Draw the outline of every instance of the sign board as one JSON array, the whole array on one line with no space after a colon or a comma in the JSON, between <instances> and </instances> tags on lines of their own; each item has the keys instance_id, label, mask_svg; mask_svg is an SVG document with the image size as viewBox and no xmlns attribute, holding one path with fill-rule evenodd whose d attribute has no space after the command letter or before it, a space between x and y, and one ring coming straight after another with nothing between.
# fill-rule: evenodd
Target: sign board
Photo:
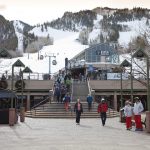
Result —
<instances>
[{"instance_id":1,"label":"sign board","mask_svg":"<svg viewBox=\"0 0 150 150\"><path fill-rule=\"evenodd\" d=\"M94 70L93 65L89 65L88 70L88 71L93 72Z\"/></svg>"},{"instance_id":2,"label":"sign board","mask_svg":"<svg viewBox=\"0 0 150 150\"><path fill-rule=\"evenodd\" d=\"M107 56L111 55L110 54L109 51L105 50L106 51L102 50L104 51L100 50L97 50L96 53L96 55Z\"/></svg>"},{"instance_id":3,"label":"sign board","mask_svg":"<svg viewBox=\"0 0 150 150\"><path fill-rule=\"evenodd\" d=\"M120 80L121 78L121 74L119 73L107 73L107 80ZM127 80L128 78L128 73L122 73L122 78L123 80Z\"/></svg>"}]
</instances>

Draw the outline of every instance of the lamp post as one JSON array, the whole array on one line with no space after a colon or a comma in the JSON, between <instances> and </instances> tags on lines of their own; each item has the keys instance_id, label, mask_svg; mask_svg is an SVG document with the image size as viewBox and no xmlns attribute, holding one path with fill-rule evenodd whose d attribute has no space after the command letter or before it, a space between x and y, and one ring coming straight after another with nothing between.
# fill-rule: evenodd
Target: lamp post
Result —
<instances>
[{"instance_id":1,"label":"lamp post","mask_svg":"<svg viewBox=\"0 0 150 150\"><path fill-rule=\"evenodd\" d=\"M123 90L122 77L122 66L121 68L120 72L121 70L120 74L121 86L121 109L123 106Z\"/></svg>"},{"instance_id":2,"label":"lamp post","mask_svg":"<svg viewBox=\"0 0 150 150\"><path fill-rule=\"evenodd\" d=\"M133 103L133 86L132 73L132 64L130 63L125 59L120 65L120 67L130 67L131 79L131 100ZM122 90L122 69L121 71L121 92ZM122 95L122 91L121 94L121 100L122 104L121 107L123 107Z\"/></svg>"},{"instance_id":3,"label":"lamp post","mask_svg":"<svg viewBox=\"0 0 150 150\"><path fill-rule=\"evenodd\" d=\"M32 71L29 67L25 67L23 71L21 73L22 78L21 82L22 80L21 89L21 112L20 121L23 122L25 121L25 109L23 105L23 93L24 85L23 87L24 81L23 74L26 73L30 73L28 74L32 73ZM29 105L27 101L27 110ZM28 99L27 100L28 102Z\"/></svg>"},{"instance_id":4,"label":"lamp post","mask_svg":"<svg viewBox=\"0 0 150 150\"><path fill-rule=\"evenodd\" d=\"M13 85L14 73L14 63L12 66L12 72L11 85L11 90L13 93ZM13 97L11 97L11 108L13 108Z\"/></svg>"},{"instance_id":5,"label":"lamp post","mask_svg":"<svg viewBox=\"0 0 150 150\"><path fill-rule=\"evenodd\" d=\"M150 94L149 79L149 56L141 49L137 50L132 56L132 58L138 58L136 59L142 58L146 58L147 70L147 105L148 111L146 113L146 128L147 132L150 132Z\"/></svg>"},{"instance_id":6,"label":"lamp post","mask_svg":"<svg viewBox=\"0 0 150 150\"><path fill-rule=\"evenodd\" d=\"M9 110L9 125L12 126L15 124L16 119L15 108L13 108L13 95L11 98L11 108ZM13 92L13 88L14 84L13 86L14 74L14 67L25 67L25 66L19 59L13 64L12 65L12 73L11 88L12 93Z\"/></svg>"},{"instance_id":7,"label":"lamp post","mask_svg":"<svg viewBox=\"0 0 150 150\"><path fill-rule=\"evenodd\" d=\"M65 71L67 75L68 65L69 61L68 58L65 58Z\"/></svg>"},{"instance_id":8,"label":"lamp post","mask_svg":"<svg viewBox=\"0 0 150 150\"><path fill-rule=\"evenodd\" d=\"M130 73L131 86L131 101L133 104L133 81L132 68L132 54L131 56L131 60Z\"/></svg>"},{"instance_id":9,"label":"lamp post","mask_svg":"<svg viewBox=\"0 0 150 150\"><path fill-rule=\"evenodd\" d=\"M11 108L9 108L9 125L12 126L15 124L15 108L13 108L13 95L11 95ZM13 85L14 71L14 65L12 65L12 73L11 86L11 90L13 93Z\"/></svg>"},{"instance_id":10,"label":"lamp post","mask_svg":"<svg viewBox=\"0 0 150 150\"><path fill-rule=\"evenodd\" d=\"M123 94L122 89L123 91L122 86L122 72L124 67L130 67L131 69L131 64L125 59L120 65L121 69L120 71L121 77L121 109L122 107L123 109L123 95L122 92ZM123 116L122 108L120 112L120 122L125 122L125 120Z\"/></svg>"}]
</instances>

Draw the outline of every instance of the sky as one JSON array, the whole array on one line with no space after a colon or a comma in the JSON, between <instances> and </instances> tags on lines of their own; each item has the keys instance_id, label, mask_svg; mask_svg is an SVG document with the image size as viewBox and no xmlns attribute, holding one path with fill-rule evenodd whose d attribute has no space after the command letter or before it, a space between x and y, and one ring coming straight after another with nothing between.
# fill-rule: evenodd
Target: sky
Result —
<instances>
[{"instance_id":1,"label":"sky","mask_svg":"<svg viewBox=\"0 0 150 150\"><path fill-rule=\"evenodd\" d=\"M90 10L97 7L102 7L121 8L129 8L138 7L149 8L150 10L150 1L148 0L0 0L0 14L4 16L7 20L20 20L31 25L36 25L36 24L54 20L58 18L63 16L64 12L69 11L73 12L77 12L81 10L85 10L90 9Z\"/></svg>"}]
</instances>

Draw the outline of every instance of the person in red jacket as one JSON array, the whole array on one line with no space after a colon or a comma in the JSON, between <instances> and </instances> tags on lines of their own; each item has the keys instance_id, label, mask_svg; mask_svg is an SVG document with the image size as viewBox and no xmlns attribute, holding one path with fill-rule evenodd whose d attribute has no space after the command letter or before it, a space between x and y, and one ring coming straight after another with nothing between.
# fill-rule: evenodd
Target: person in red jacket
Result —
<instances>
[{"instance_id":1,"label":"person in red jacket","mask_svg":"<svg viewBox=\"0 0 150 150\"><path fill-rule=\"evenodd\" d=\"M102 97L101 102L98 106L98 110L97 110L99 114L100 112L101 122L102 120L102 124L104 127L106 120L107 116L106 113L108 109L108 106L104 98L103 99Z\"/></svg>"}]
</instances>

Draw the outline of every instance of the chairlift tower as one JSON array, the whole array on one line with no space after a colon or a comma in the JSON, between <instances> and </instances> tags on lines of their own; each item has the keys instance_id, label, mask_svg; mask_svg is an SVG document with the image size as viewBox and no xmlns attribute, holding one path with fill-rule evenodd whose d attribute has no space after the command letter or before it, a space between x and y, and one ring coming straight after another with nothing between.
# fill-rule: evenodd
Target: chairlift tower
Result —
<instances>
[{"instance_id":1,"label":"chairlift tower","mask_svg":"<svg viewBox=\"0 0 150 150\"><path fill-rule=\"evenodd\" d=\"M56 59L56 55L53 53L49 53L51 54L45 54L45 57L49 57L49 75L51 75L51 58L55 58L54 59L52 62L53 65L56 65L57 63Z\"/></svg>"}]
</instances>

